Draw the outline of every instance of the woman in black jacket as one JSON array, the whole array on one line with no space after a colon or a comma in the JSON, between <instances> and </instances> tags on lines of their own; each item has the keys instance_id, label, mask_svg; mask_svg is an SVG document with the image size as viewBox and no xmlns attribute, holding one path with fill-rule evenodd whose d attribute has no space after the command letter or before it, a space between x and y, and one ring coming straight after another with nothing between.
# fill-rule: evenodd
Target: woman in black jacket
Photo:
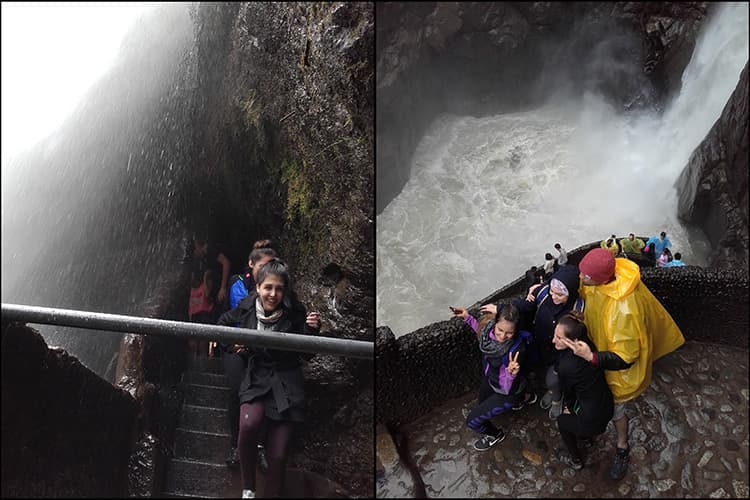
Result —
<instances>
[{"instance_id":1,"label":"woman in black jacket","mask_svg":"<svg viewBox=\"0 0 750 500\"><path fill-rule=\"evenodd\" d=\"M244 379L239 389L240 418L238 443L243 490L243 498L253 498L256 490L257 445L260 438L261 425L265 423L267 428L266 453L268 468L263 496L279 496L283 482L286 453L294 422L304 422L304 381L300 358L305 355L298 352L274 350L269 348L251 347L247 349L248 363ZM306 313L304 305L295 300L287 267L280 259L272 259L258 270L255 291L240 302L237 307L223 314L218 321L219 325L237 325L251 329L296 333L317 333L321 325L318 312Z\"/></svg>"},{"instance_id":2,"label":"woman in black jacket","mask_svg":"<svg viewBox=\"0 0 750 500\"><path fill-rule=\"evenodd\" d=\"M553 343L560 355L555 363L563 393L564 409L557 421L561 436L570 455L560 455L561 460L575 469L581 469L584 465L577 445L579 437L588 438L603 433L606 429L607 424L613 415L614 407L613 398L602 369L575 355L570 348L576 341L584 341L594 352L596 348L588 337L586 327L579 312L573 310L559 320L555 329Z\"/></svg>"}]
</instances>

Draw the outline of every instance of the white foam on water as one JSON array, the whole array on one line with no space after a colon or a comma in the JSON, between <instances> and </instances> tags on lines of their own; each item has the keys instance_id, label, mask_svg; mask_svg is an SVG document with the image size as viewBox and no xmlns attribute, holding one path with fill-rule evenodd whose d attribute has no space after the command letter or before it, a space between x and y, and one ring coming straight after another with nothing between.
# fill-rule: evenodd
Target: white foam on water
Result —
<instances>
[{"instance_id":1,"label":"white foam on water","mask_svg":"<svg viewBox=\"0 0 750 500\"><path fill-rule=\"evenodd\" d=\"M661 116L648 113L622 115L594 94L584 93L580 98L518 113L479 118L445 115L436 118L414 152L411 177L400 194L378 215L376 244L377 326L388 325L397 336L451 316L448 306L467 306L522 275L530 265L541 265L547 252L557 255L552 246L557 242L568 249L615 234L621 238L632 232L646 237L666 230L675 251L681 251L685 262L704 266L709 245L677 220L677 193L673 185L693 152L719 117L748 58L748 4L726 4L708 21L698 40L693 58L684 73L681 93Z\"/></svg>"}]
</instances>

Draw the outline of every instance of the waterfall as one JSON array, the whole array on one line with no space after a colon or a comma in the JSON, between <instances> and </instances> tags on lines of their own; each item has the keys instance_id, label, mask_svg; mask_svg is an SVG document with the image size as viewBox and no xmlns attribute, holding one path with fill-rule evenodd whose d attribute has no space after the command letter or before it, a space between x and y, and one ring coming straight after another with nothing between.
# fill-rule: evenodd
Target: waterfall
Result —
<instances>
[{"instance_id":1,"label":"waterfall","mask_svg":"<svg viewBox=\"0 0 750 500\"><path fill-rule=\"evenodd\" d=\"M180 208L175 195L187 151L175 125L177 110L189 108L178 97L181 59L192 43L193 27L186 4L166 4L149 11L130 26L107 70L94 82L83 82L91 86L58 128L2 164L2 302L134 315L139 315L160 292L162 280L179 271L179 261L182 255ZM113 373L121 334L34 324L48 344L63 347L90 369L109 379ZM94 27L107 29L101 17L91 21ZM3 114L3 130L14 127ZM9 45L20 51L24 45L16 40ZM52 116L41 116L40 121L49 120ZM50 85L64 85L53 80Z\"/></svg>"},{"instance_id":2,"label":"waterfall","mask_svg":"<svg viewBox=\"0 0 750 500\"><path fill-rule=\"evenodd\" d=\"M414 152L410 178L399 195L378 216L376 241L377 263L377 325L389 325L397 336L450 316L449 306L466 306L522 275L530 265L541 265L547 252L556 255L553 246L557 241L567 249L614 234L620 239L631 232L649 237L665 230L686 263L704 266L709 245L701 233L683 226L677 218L677 195L674 184L689 157L713 125L738 82L739 76L748 58L748 5L744 3L723 4L704 24L692 58L684 72L681 91L661 115L647 111L619 113L594 92L584 91L580 95L522 112L477 118L468 116L440 115L429 128Z\"/></svg>"}]
</instances>

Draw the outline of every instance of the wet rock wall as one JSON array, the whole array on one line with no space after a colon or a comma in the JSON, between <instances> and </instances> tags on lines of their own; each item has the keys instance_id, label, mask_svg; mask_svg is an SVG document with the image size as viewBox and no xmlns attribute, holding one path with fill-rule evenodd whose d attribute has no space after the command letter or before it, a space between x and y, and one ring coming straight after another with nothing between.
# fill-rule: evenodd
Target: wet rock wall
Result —
<instances>
[{"instance_id":1,"label":"wet rock wall","mask_svg":"<svg viewBox=\"0 0 750 500\"><path fill-rule=\"evenodd\" d=\"M281 256L290 263L297 293L308 308L322 312L323 335L372 341L374 334L374 129L374 27L372 3L318 2L278 3L245 3L201 3L193 13L196 35L193 59L197 76L193 101L194 183L192 188L198 200L213 211L214 232L232 237L247 254L254 239L274 238ZM288 464L330 477L356 495L368 496L373 490L373 362L317 355L305 368L308 420L301 430Z\"/></svg>"},{"instance_id":2,"label":"wet rock wall","mask_svg":"<svg viewBox=\"0 0 750 500\"><path fill-rule=\"evenodd\" d=\"M165 480L166 466L172 454L175 430L178 424L183 395L179 385L186 362L187 343L184 339L132 334L127 334L122 337L115 381L116 386L127 391L140 404L136 426L137 441L129 460L128 480L130 496L141 497L159 496ZM166 273L155 287L155 292L144 303L139 315L144 317L186 321L189 270L186 266L170 273Z\"/></svg>"},{"instance_id":3,"label":"wet rock wall","mask_svg":"<svg viewBox=\"0 0 750 500\"><path fill-rule=\"evenodd\" d=\"M707 236L714 250L709 257L709 265L724 268L748 269L749 238L748 233L748 192L748 69L747 63L740 76L738 84L724 108L721 115L700 145L694 150L685 168L675 183L679 194L678 215L682 220L699 226Z\"/></svg>"},{"instance_id":4,"label":"wet rock wall","mask_svg":"<svg viewBox=\"0 0 750 500\"><path fill-rule=\"evenodd\" d=\"M135 424L139 405L126 391L116 388L85 367L61 349L49 348L36 330L20 324L2 321L2 497L122 497L128 495L128 462L135 440Z\"/></svg>"},{"instance_id":5,"label":"wet rock wall","mask_svg":"<svg viewBox=\"0 0 750 500\"><path fill-rule=\"evenodd\" d=\"M477 389L481 379L480 356L476 336L461 320L454 318L432 324L396 339L388 327L377 328L376 351L376 419L378 423L398 426L413 421L447 400L455 398ZM747 271L708 269L691 266L680 268L641 268L642 280L661 302L679 326L686 339L730 345L747 349L750 322L748 316L748 275ZM478 307L482 304L521 295L517 292L523 289L523 280L519 279L504 289L507 293L496 293L468 308L476 316ZM570 252L572 263L578 262L587 249L597 245L590 244Z\"/></svg>"}]
</instances>

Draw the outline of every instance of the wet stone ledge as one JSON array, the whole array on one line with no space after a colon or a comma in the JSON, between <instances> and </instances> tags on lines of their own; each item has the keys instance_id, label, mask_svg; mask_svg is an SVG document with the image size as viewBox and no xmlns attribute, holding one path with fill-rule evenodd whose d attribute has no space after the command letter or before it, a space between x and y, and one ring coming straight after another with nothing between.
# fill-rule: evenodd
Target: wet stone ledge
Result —
<instances>
[{"instance_id":1,"label":"wet stone ledge","mask_svg":"<svg viewBox=\"0 0 750 500\"><path fill-rule=\"evenodd\" d=\"M612 482L607 475L615 452L616 432L611 423L603 435L596 437L593 447L584 454L584 468L576 472L556 459L556 451L562 444L557 426L537 404L497 417L493 422L506 431L506 439L487 452L477 452L471 447L478 435L465 426L465 417L476 402L476 390L441 406L429 414L401 428L409 442L410 460L417 465L428 497L543 497L552 498L573 497L590 498L651 497L740 498L748 496L748 358L746 349L691 341L656 362L651 386L626 409L629 420L630 463L627 475L619 482ZM379 446L378 455L383 467L378 479L376 494L379 498L414 496L415 483L404 462L386 448L382 453ZM377 435L378 444L388 441L381 430ZM541 394L540 380L534 380L535 389Z\"/></svg>"}]
</instances>

